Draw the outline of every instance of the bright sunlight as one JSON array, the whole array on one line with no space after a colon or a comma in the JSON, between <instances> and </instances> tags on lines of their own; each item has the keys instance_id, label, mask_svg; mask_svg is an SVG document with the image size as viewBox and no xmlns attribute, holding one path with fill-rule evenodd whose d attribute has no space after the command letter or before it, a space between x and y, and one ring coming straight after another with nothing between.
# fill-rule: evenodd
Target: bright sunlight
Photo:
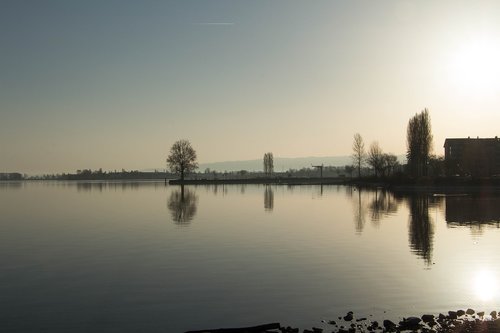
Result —
<instances>
[{"instance_id":1,"label":"bright sunlight","mask_svg":"<svg viewBox=\"0 0 500 333\"><path fill-rule=\"evenodd\" d=\"M463 94L478 96L479 97L491 95L500 91L500 41L493 39L482 39L462 44L451 56L449 64L449 71L451 83Z\"/></svg>"},{"instance_id":2,"label":"bright sunlight","mask_svg":"<svg viewBox=\"0 0 500 333\"><path fill-rule=\"evenodd\" d=\"M489 271L483 270L478 272L475 276L473 283L474 293L480 300L484 301L488 301L492 300L496 297L497 293L497 282L494 275Z\"/></svg>"}]
</instances>

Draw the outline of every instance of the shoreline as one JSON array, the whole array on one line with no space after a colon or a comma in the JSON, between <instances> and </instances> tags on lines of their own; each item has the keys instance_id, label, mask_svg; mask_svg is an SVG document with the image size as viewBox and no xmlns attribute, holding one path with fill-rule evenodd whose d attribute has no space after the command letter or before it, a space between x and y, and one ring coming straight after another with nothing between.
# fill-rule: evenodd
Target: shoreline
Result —
<instances>
[{"instance_id":1,"label":"shoreline","mask_svg":"<svg viewBox=\"0 0 500 333\"><path fill-rule=\"evenodd\" d=\"M243 184L272 185L346 185L348 181L343 178L333 177L315 178L303 177L299 178L291 177L269 177L263 178L245 178L223 179L189 179L179 180L181 179L168 180L168 184L173 185L217 185L234 184L238 185Z\"/></svg>"},{"instance_id":2,"label":"shoreline","mask_svg":"<svg viewBox=\"0 0 500 333\"><path fill-rule=\"evenodd\" d=\"M455 179L451 178L414 180L408 179L385 179L385 180L369 178L355 179L349 179L336 177L320 178L311 178L307 177L297 178L292 177L288 178L280 177L272 178L250 178L228 179L187 179L183 180L177 179L167 180L168 184L173 185L243 185L247 184L266 185L339 185L352 186L363 189L384 189L395 192L429 192L441 194L454 193L470 193L486 191L496 192L500 192L500 179Z\"/></svg>"},{"instance_id":3,"label":"shoreline","mask_svg":"<svg viewBox=\"0 0 500 333\"><path fill-rule=\"evenodd\" d=\"M411 317L403 318L397 323L387 319L380 321L364 318L356 318L353 312L349 311L345 316L340 316L335 320L322 320L319 326L301 330L296 327L284 326L277 322L248 327L195 330L186 331L185 333L324 333L328 332L337 333L380 332L400 332L404 331L421 332L450 332L454 333L469 332L480 332L484 333L495 332L500 332L500 322L499 313L495 310L490 312L489 315L482 311L477 312L470 308L465 310L448 311L447 314L439 313L438 315L428 314L421 315L420 317Z\"/></svg>"}]
</instances>

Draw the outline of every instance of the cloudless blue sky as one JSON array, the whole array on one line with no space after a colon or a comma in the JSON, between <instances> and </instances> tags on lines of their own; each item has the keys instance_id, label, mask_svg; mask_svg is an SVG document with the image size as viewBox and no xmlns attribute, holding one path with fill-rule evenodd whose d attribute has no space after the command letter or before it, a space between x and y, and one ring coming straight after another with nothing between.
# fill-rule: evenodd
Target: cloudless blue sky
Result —
<instances>
[{"instance_id":1,"label":"cloudless blue sky","mask_svg":"<svg viewBox=\"0 0 500 333\"><path fill-rule=\"evenodd\" d=\"M500 4L493 1L413 1L107 1L0 1L0 171L43 172L67 172L82 168L135 169L162 167L171 144L179 138L190 139L202 162L260 158L267 150L284 157L342 155L350 154L353 133L360 132L368 145L376 139L385 151L404 154L406 123L411 116L425 107L430 108L435 138L435 153L441 153L444 137L495 136L500 118L499 81L487 76L498 74L497 61L491 60L488 69L462 68L475 66L467 50L481 41L486 54L495 54L500 31ZM453 67L454 59L464 53L469 61ZM470 76L482 70L491 74Z\"/></svg>"}]
</instances>

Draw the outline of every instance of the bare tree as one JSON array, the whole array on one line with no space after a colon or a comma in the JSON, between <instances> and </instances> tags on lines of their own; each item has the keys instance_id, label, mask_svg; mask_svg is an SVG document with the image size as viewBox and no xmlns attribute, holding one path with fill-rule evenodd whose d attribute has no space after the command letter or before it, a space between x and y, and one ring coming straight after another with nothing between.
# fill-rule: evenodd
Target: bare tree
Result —
<instances>
[{"instance_id":1,"label":"bare tree","mask_svg":"<svg viewBox=\"0 0 500 333\"><path fill-rule=\"evenodd\" d=\"M414 176L418 177L427 175L427 165L429 161L431 150L433 137L431 131L430 116L428 110L424 109L421 113L417 114L409 120L407 128L407 155L408 165L410 169L410 173Z\"/></svg>"},{"instance_id":2,"label":"bare tree","mask_svg":"<svg viewBox=\"0 0 500 333\"><path fill-rule=\"evenodd\" d=\"M180 174L182 180L184 180L184 174L194 170L198 167L196 151L192 147L188 140L180 140L175 142L171 148L170 153L166 161L167 161L168 166L172 172Z\"/></svg>"},{"instance_id":3,"label":"bare tree","mask_svg":"<svg viewBox=\"0 0 500 333\"><path fill-rule=\"evenodd\" d=\"M367 161L369 165L373 168L375 172L375 176L379 176L381 171L382 171L384 164L384 155L377 141L375 141L370 145L370 149L369 149Z\"/></svg>"},{"instance_id":4,"label":"bare tree","mask_svg":"<svg viewBox=\"0 0 500 333\"><path fill-rule=\"evenodd\" d=\"M396 155L389 153L388 154L384 154L383 159L384 157L384 168L383 170L384 174L390 175L394 173L395 169L398 167L399 163Z\"/></svg>"},{"instance_id":5,"label":"bare tree","mask_svg":"<svg viewBox=\"0 0 500 333\"><path fill-rule=\"evenodd\" d=\"M269 152L267 153L265 153L263 159L264 169L264 173L267 175L271 175L274 171L273 153Z\"/></svg>"},{"instance_id":6,"label":"bare tree","mask_svg":"<svg viewBox=\"0 0 500 333\"><path fill-rule=\"evenodd\" d=\"M358 171L358 179L361 175L361 168L364 164L366 159L365 147L364 144L363 139L359 133L356 133L354 136L353 147L352 145L353 153L352 157L353 159L353 164L357 167Z\"/></svg>"}]
</instances>

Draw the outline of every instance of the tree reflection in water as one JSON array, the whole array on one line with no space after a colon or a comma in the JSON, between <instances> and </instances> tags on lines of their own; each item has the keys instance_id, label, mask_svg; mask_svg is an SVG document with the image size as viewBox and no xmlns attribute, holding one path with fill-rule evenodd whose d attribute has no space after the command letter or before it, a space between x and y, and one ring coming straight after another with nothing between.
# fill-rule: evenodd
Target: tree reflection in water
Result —
<instances>
[{"instance_id":1,"label":"tree reflection in water","mask_svg":"<svg viewBox=\"0 0 500 333\"><path fill-rule=\"evenodd\" d=\"M172 219L175 223L181 225L185 225L189 224L194 217L196 213L197 209L197 204L198 198L194 192L184 187L182 184L180 190L173 190L167 202L167 206L171 213Z\"/></svg>"},{"instance_id":2,"label":"tree reflection in water","mask_svg":"<svg viewBox=\"0 0 500 333\"><path fill-rule=\"evenodd\" d=\"M362 189L360 188L350 188L352 189L350 193L353 194L354 191L353 199L354 198L355 198L354 203L354 215L353 213L354 218L355 228L356 234L361 235L363 229L366 222L366 217L367 213L366 210L366 206L362 200Z\"/></svg>"},{"instance_id":3,"label":"tree reflection in water","mask_svg":"<svg viewBox=\"0 0 500 333\"><path fill-rule=\"evenodd\" d=\"M429 196L426 194L416 194L410 196L408 199L408 204L410 212L409 221L409 240L412 251L425 260L426 264L431 264L433 244L434 226L429 214Z\"/></svg>"},{"instance_id":4,"label":"tree reflection in water","mask_svg":"<svg viewBox=\"0 0 500 333\"><path fill-rule=\"evenodd\" d=\"M352 199L354 206L354 224L356 234L362 234L366 221L367 212L369 209L371 222L376 226L386 217L396 214L401 203L406 202L409 209L409 222L408 226L409 244L411 251L424 260L428 265L432 264L432 256L434 232L434 227L433 222L430 216L429 209L442 204L442 198L433 196L427 193L403 193L399 192L395 193L385 190L368 190L360 188L351 188L347 193Z\"/></svg>"},{"instance_id":5,"label":"tree reflection in water","mask_svg":"<svg viewBox=\"0 0 500 333\"><path fill-rule=\"evenodd\" d=\"M379 190L375 190L375 195L369 207L371 214L371 219L373 223L377 226L379 225L381 219L387 216L397 213L398 207L398 199L394 197L391 193L386 190Z\"/></svg>"},{"instance_id":6,"label":"tree reflection in water","mask_svg":"<svg viewBox=\"0 0 500 333\"><path fill-rule=\"evenodd\" d=\"M264 195L264 205L265 211L271 212L273 210L274 206L274 193L272 188L268 185L265 186Z\"/></svg>"}]
</instances>

